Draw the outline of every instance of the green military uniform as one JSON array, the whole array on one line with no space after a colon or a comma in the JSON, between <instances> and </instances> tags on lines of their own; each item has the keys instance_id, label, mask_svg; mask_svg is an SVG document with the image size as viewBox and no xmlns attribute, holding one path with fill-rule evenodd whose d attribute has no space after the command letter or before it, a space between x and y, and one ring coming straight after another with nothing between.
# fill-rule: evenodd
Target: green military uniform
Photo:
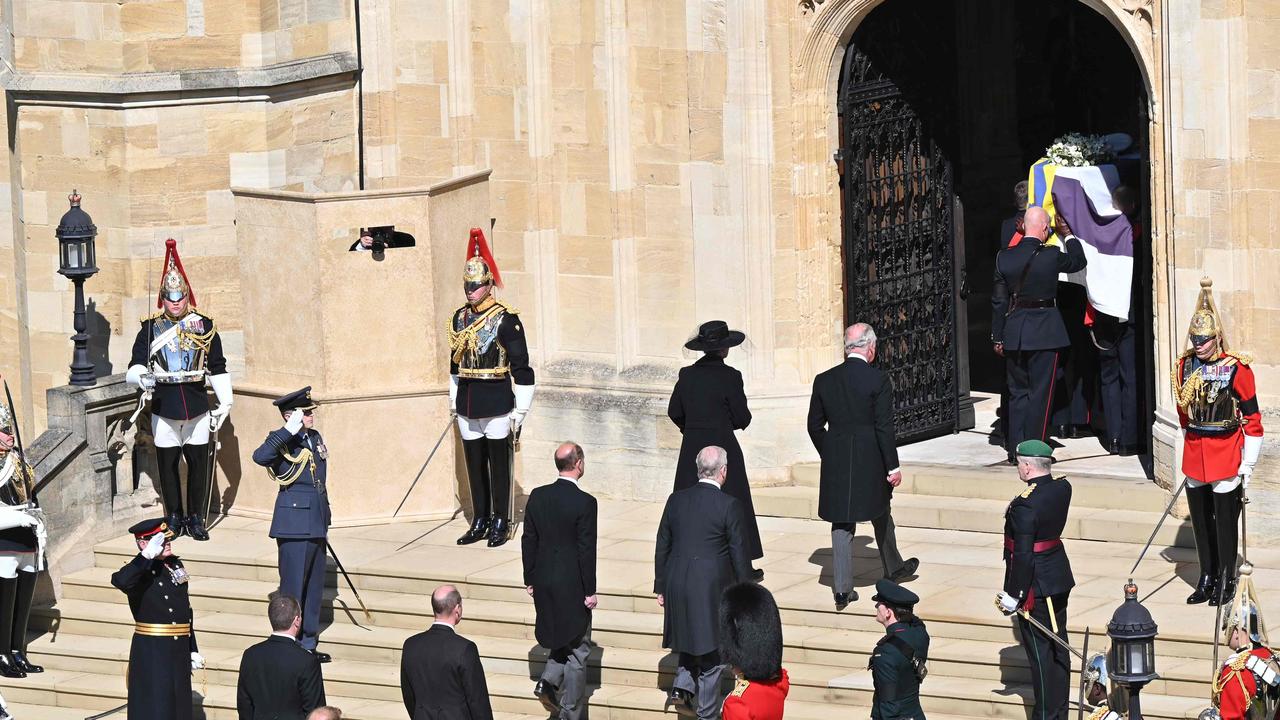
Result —
<instances>
[{"instance_id":1,"label":"green military uniform","mask_svg":"<svg viewBox=\"0 0 1280 720\"><path fill-rule=\"evenodd\" d=\"M914 664L927 659L929 637L923 621L913 617L909 620L892 623L886 627L886 634L876 645L868 665L872 673L874 692L871 714L872 720L925 720L919 697L920 680ZM878 604L882 603L892 608L911 610L919 599L916 594L887 579L882 579L876 583L877 594L872 599Z\"/></svg>"}]
</instances>

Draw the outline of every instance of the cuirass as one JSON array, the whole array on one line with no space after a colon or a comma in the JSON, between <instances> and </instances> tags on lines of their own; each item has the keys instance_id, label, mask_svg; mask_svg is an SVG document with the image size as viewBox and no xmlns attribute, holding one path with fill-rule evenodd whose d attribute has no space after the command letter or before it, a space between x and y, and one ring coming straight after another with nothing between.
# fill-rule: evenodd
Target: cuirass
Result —
<instances>
[{"instance_id":1,"label":"cuirass","mask_svg":"<svg viewBox=\"0 0 1280 720\"><path fill-rule=\"evenodd\" d=\"M1232 391L1232 383L1238 366L1234 363L1226 363L1224 358L1217 361L1205 363L1194 357L1189 357L1183 364L1182 373L1184 386L1193 375L1198 374L1201 379L1198 391L1194 393L1184 411L1189 419L1188 428L1203 434L1224 434L1234 432L1239 426L1237 400Z\"/></svg>"},{"instance_id":2,"label":"cuirass","mask_svg":"<svg viewBox=\"0 0 1280 720\"><path fill-rule=\"evenodd\" d=\"M151 342L164 335L177 323L179 328L151 357L151 369L158 383L168 384L198 381L204 379L206 354L213 329L212 321L195 313L190 313L178 322L163 315L151 321Z\"/></svg>"},{"instance_id":3,"label":"cuirass","mask_svg":"<svg viewBox=\"0 0 1280 720\"><path fill-rule=\"evenodd\" d=\"M482 312L474 313L469 306L455 313L450 336L450 346L459 370L459 378L494 379L505 377L510 370L506 351L498 339L499 329L507 313L503 305L496 305Z\"/></svg>"},{"instance_id":4,"label":"cuirass","mask_svg":"<svg viewBox=\"0 0 1280 720\"><path fill-rule=\"evenodd\" d=\"M31 495L33 476L29 465L21 460L16 453L11 451L0 462L0 477L6 480L0 487L0 503L10 506L27 505L31 500Z\"/></svg>"}]
</instances>

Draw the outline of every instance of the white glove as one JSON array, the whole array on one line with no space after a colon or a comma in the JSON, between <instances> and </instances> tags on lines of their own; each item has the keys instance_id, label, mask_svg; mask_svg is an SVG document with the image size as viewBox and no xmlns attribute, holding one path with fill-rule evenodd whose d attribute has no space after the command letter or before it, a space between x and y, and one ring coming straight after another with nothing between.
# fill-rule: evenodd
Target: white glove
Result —
<instances>
[{"instance_id":1,"label":"white glove","mask_svg":"<svg viewBox=\"0 0 1280 720\"><path fill-rule=\"evenodd\" d=\"M449 384L449 408L455 415L457 411L457 398L459 387L459 379L457 375L451 374Z\"/></svg>"},{"instance_id":2,"label":"white glove","mask_svg":"<svg viewBox=\"0 0 1280 720\"><path fill-rule=\"evenodd\" d=\"M218 403L218 407L210 412L210 428L216 432L228 416L234 401L234 397L229 373L222 373L208 377Z\"/></svg>"},{"instance_id":3,"label":"white glove","mask_svg":"<svg viewBox=\"0 0 1280 720\"><path fill-rule=\"evenodd\" d=\"M163 550L166 540L164 533L155 533L147 544L141 551L142 556L149 560L154 559L160 555Z\"/></svg>"},{"instance_id":4,"label":"white glove","mask_svg":"<svg viewBox=\"0 0 1280 720\"><path fill-rule=\"evenodd\" d=\"M303 411L294 409L286 419L284 429L292 435L297 433L303 428Z\"/></svg>"},{"instance_id":5,"label":"white glove","mask_svg":"<svg viewBox=\"0 0 1280 720\"><path fill-rule=\"evenodd\" d=\"M1018 601L1006 592L1002 591L998 594L996 599L1000 609L1005 615L1012 615L1017 609L1018 605Z\"/></svg>"},{"instance_id":6,"label":"white glove","mask_svg":"<svg viewBox=\"0 0 1280 720\"><path fill-rule=\"evenodd\" d=\"M231 408L226 405L221 405L210 410L208 420L211 432L216 434L219 430L221 426L229 416Z\"/></svg>"},{"instance_id":7,"label":"white glove","mask_svg":"<svg viewBox=\"0 0 1280 720\"><path fill-rule=\"evenodd\" d=\"M201 654L197 652L192 652L190 655L192 672L205 667L205 660Z\"/></svg>"},{"instance_id":8,"label":"white glove","mask_svg":"<svg viewBox=\"0 0 1280 720\"><path fill-rule=\"evenodd\" d=\"M520 429L528 413L528 410L521 410L517 408L512 410L509 414L512 430L515 431Z\"/></svg>"},{"instance_id":9,"label":"white glove","mask_svg":"<svg viewBox=\"0 0 1280 720\"><path fill-rule=\"evenodd\" d=\"M515 401L514 408L509 415L512 425L512 430L518 430L522 425L530 410L535 390L535 385L527 385L513 384L513 390Z\"/></svg>"},{"instance_id":10,"label":"white glove","mask_svg":"<svg viewBox=\"0 0 1280 720\"><path fill-rule=\"evenodd\" d=\"M1259 436L1255 436L1245 435L1240 465L1238 469L1237 475L1243 478L1243 485L1247 487L1253 471L1254 467L1259 459L1263 438Z\"/></svg>"}]
</instances>

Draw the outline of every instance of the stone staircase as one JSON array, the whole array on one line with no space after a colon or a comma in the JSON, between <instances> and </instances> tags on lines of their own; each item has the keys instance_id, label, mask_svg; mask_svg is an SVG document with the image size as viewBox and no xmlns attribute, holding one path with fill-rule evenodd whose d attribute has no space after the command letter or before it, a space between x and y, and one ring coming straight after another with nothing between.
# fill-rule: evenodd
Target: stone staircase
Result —
<instances>
[{"instance_id":1,"label":"stone staircase","mask_svg":"<svg viewBox=\"0 0 1280 720\"><path fill-rule=\"evenodd\" d=\"M328 700L356 720L405 718L398 687L399 650L406 638L430 625L429 593L438 583L455 582L464 594L462 633L478 642L495 708L504 719L545 716L531 691L545 654L533 639L534 608L521 583L518 541L497 549L455 546L454 539L466 529L461 519L446 524L417 523L334 530L332 540L375 618L366 622L348 588L330 571L322 645L336 660L324 668ZM981 470L912 466L893 502L902 554L921 558L920 576L908 584L923 598L918 609L934 637L922 703L931 720L989 717L1026 720L1030 695L1027 664L1007 620L991 604L1003 574L999 548L1004 505L1020 486L1011 468ZM759 489L754 493L767 555L759 564L783 611L786 665L792 681L787 718L867 717L872 697L867 654L881 634L867 590L880 574L874 547L858 545L860 600L839 613L831 605L829 527L815 519L816 475L810 466L796 466L793 486ZM594 720L647 720L662 717L674 659L660 647L662 618L651 591L653 541L660 504L602 500L600 507L599 607L594 616L590 708ZM18 718L81 718L124 703L124 673L132 624L124 596L109 585L109 575L133 555L131 539L121 538L96 546L96 566L64 577L62 601L35 620L42 634L31 643L31 654L48 672L0 684ZM176 548L188 565L200 647L210 666L192 680L204 718L233 718L236 674L242 650L267 635L266 597L276 584L275 550L264 521L230 516L217 526L209 543L180 540ZM1070 606L1072 640L1079 648L1086 625L1094 630L1090 651L1106 649L1105 623L1122 599L1121 587L1165 500L1165 493L1146 481L1102 476L1072 478L1076 498L1066 542L1078 581ZM1153 718L1195 718L1208 696L1213 611L1183 604L1194 557L1184 530L1172 521L1134 575L1160 628L1157 650L1160 678L1143 691L1144 713ZM1265 607L1279 607L1280 553L1252 551Z\"/></svg>"}]
</instances>

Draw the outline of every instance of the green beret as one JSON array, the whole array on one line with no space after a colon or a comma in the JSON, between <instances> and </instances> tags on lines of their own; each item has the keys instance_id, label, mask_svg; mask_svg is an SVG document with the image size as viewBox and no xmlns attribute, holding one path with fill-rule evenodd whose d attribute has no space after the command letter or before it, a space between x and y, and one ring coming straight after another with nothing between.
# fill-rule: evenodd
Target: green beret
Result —
<instances>
[{"instance_id":1,"label":"green beret","mask_svg":"<svg viewBox=\"0 0 1280 720\"><path fill-rule=\"evenodd\" d=\"M1052 448L1044 442L1036 439L1026 440L1018 444L1015 449L1015 454L1019 456L1030 457L1040 457L1052 459Z\"/></svg>"}]
</instances>

